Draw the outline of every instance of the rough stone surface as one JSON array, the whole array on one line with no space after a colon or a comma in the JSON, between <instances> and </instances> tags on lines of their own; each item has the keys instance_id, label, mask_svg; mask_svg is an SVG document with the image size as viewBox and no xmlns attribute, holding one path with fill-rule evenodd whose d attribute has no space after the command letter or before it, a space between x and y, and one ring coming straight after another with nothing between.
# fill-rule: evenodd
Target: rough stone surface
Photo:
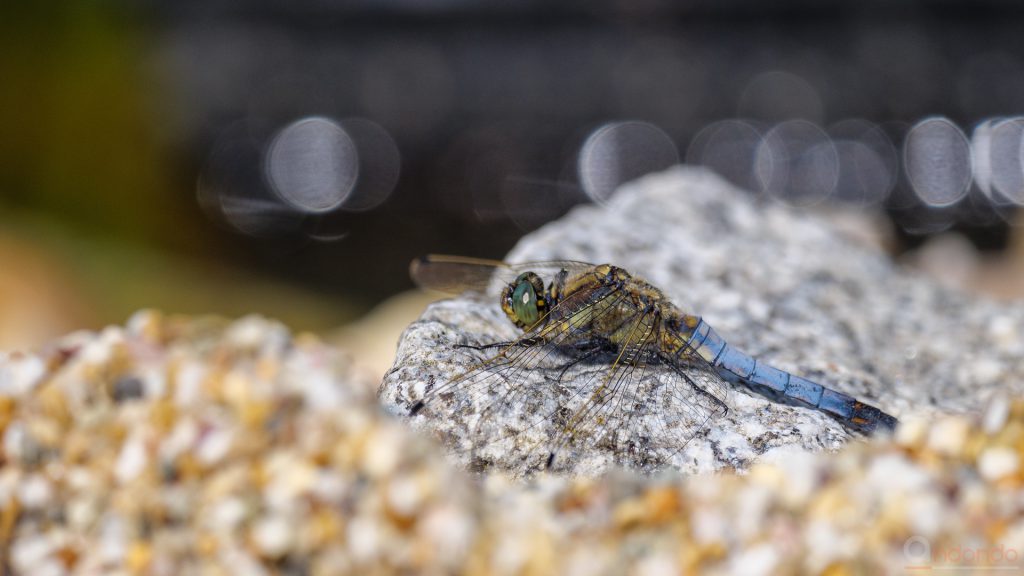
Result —
<instances>
[{"instance_id":1,"label":"rough stone surface","mask_svg":"<svg viewBox=\"0 0 1024 576\"><path fill-rule=\"evenodd\" d=\"M563 259L616 264L660 287L680 309L703 316L731 344L777 367L815 380L900 416L977 411L996 391L1018 394L1024 382L1024 307L985 301L949 290L899 267L869 241L871 227L853 217L855 234L840 231L830 219L755 198L706 171L681 167L628 185L604 207L584 206L525 238L506 260L510 262ZM450 380L488 353L454 347L458 344L479 344L512 339L518 333L501 312L495 299L466 295L434 304L402 336L395 365L382 384L379 396L391 412L405 415L425 391ZM777 404L742 390L733 390L728 400L732 409L670 457L669 465L691 473L729 467L743 470L768 451L791 448L835 450L852 437L840 425L817 411ZM438 399L413 419L415 424L438 433L466 466L504 469L517 476L541 468L555 422L540 423L550 431L499 440L502 411L487 411L494 398L483 390L471 398ZM598 474L613 465L645 467L645 462L608 443L577 441L555 469L579 475ZM560 382L550 374L541 374L548 386L534 385L520 409L537 414L574 386L571 377ZM465 450L480 443L481 415L490 418L486 452ZM989 457L988 470L1005 466L998 457ZM608 432L594 425L593 438Z\"/></svg>"}]
</instances>

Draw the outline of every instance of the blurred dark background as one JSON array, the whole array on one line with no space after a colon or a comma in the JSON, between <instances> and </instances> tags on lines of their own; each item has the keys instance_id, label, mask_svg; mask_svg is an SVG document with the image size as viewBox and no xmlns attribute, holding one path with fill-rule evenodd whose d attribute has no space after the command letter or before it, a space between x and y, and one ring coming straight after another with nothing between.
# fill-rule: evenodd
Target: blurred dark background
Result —
<instances>
[{"instance_id":1,"label":"blurred dark background","mask_svg":"<svg viewBox=\"0 0 1024 576\"><path fill-rule=\"evenodd\" d=\"M0 27L0 312L23 323L5 341L33 341L64 329L120 321L137 307L154 306L180 312L269 313L300 327L323 330L352 320L388 296L410 287L406 262L425 251L500 257L524 234L583 202L603 202L622 182L682 162L707 165L748 190L804 209L839 204L885 215L895 232L895 255L952 232L987 258L1012 252L1018 207L1024 200L1024 11L1014 2L690 1L502 2L432 1L268 2L73 2L5 7Z\"/></svg>"}]
</instances>

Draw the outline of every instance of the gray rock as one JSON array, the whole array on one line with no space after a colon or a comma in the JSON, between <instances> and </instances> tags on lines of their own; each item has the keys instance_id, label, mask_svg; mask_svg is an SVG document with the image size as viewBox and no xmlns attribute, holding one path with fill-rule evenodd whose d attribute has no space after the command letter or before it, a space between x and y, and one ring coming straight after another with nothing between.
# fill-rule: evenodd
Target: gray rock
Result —
<instances>
[{"instance_id":1,"label":"gray rock","mask_svg":"<svg viewBox=\"0 0 1024 576\"><path fill-rule=\"evenodd\" d=\"M567 259L616 264L658 286L682 310L703 316L729 343L773 365L851 395L899 417L978 410L995 393L1019 393L1024 384L1024 307L983 300L951 291L899 267L873 245L856 239L871 233L863 218L859 235L842 234L829 218L758 199L704 170L682 167L626 185L606 206L583 206L525 238L507 258L509 262ZM729 391L730 410L691 439L692 424L678 421L680 400L658 394L671 376L665 368L648 370L630 398L650 403L640 417L624 422L610 409L569 439L564 433L565 415L551 415L586 384L587 367L577 366L561 377L558 370L536 370L512 392L515 402L499 402L507 384L500 377L436 398L412 419L415 426L439 434L462 464L477 469L500 469L519 476L543 468L548 452L557 447L554 469L577 475L594 475L614 465L646 469L663 464L688 472L747 467L761 455L774 449L834 450L855 436L820 412L776 403L739 388ZM389 411L405 416L423 395L495 353L456 347L512 340L519 333L500 311L495 294L487 298L468 294L434 304L402 335L395 363L380 387L380 398Z\"/></svg>"}]
</instances>

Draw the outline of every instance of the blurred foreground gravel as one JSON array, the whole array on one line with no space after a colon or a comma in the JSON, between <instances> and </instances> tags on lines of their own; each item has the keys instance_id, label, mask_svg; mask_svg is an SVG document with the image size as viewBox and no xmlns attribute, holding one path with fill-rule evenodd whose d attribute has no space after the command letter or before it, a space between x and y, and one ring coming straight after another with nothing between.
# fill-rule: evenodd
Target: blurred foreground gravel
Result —
<instances>
[{"instance_id":1,"label":"blurred foreground gravel","mask_svg":"<svg viewBox=\"0 0 1024 576\"><path fill-rule=\"evenodd\" d=\"M344 357L307 336L294 336L279 324L252 317L229 323L205 319L167 318L147 311L136 315L124 328L68 335L35 354L0 353L0 554L6 573L23 574L447 574L675 574L684 571L731 574L822 572L842 574L900 571L909 566L977 566L983 552L988 566L1019 567L1024 546L1024 471L1024 403L994 399L980 416L941 416L932 420L908 419L892 439L850 444L838 453L778 450L743 474L637 476L623 470L590 480L541 475L525 485L500 474L472 477L449 464L438 446L378 409L367 384L350 370Z\"/></svg>"}]
</instances>

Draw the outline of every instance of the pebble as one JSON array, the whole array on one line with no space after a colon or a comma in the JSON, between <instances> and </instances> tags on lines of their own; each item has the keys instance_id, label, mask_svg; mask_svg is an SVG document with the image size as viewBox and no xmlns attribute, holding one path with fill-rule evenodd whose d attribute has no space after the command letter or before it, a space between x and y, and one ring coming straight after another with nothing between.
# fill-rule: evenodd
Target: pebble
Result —
<instances>
[{"instance_id":1,"label":"pebble","mask_svg":"<svg viewBox=\"0 0 1024 576\"><path fill-rule=\"evenodd\" d=\"M18 491L18 498L22 506L28 510L41 510L46 509L51 502L53 497L53 490L51 482L44 476L39 474L33 474L22 479Z\"/></svg>"},{"instance_id":2,"label":"pebble","mask_svg":"<svg viewBox=\"0 0 1024 576\"><path fill-rule=\"evenodd\" d=\"M21 539L12 543L10 551L11 555L11 561L15 569L23 573L28 573L30 570L47 562L51 554L55 551L55 547L51 539L45 536L41 536L33 539Z\"/></svg>"},{"instance_id":3,"label":"pebble","mask_svg":"<svg viewBox=\"0 0 1024 576\"><path fill-rule=\"evenodd\" d=\"M213 504L209 515L210 527L220 534L230 534L236 530L248 516L248 508L244 501L237 497L229 497L224 500Z\"/></svg>"},{"instance_id":4,"label":"pebble","mask_svg":"<svg viewBox=\"0 0 1024 576\"><path fill-rule=\"evenodd\" d=\"M271 516L259 520L255 525L252 532L252 537L257 549L263 557L274 559L279 558L288 552L293 543L294 531L298 528L281 516Z\"/></svg>"},{"instance_id":5,"label":"pebble","mask_svg":"<svg viewBox=\"0 0 1024 576\"><path fill-rule=\"evenodd\" d=\"M426 495L423 484L418 478L407 476L399 476L390 480L387 492L388 502L394 512L403 516L412 516L419 508Z\"/></svg>"},{"instance_id":6,"label":"pebble","mask_svg":"<svg viewBox=\"0 0 1024 576\"><path fill-rule=\"evenodd\" d=\"M766 544L760 544L745 550L732 559L729 573L745 576L756 576L776 573L779 560L779 554L774 548Z\"/></svg>"},{"instance_id":7,"label":"pebble","mask_svg":"<svg viewBox=\"0 0 1024 576\"><path fill-rule=\"evenodd\" d=\"M920 447L927 439L929 431L929 424L928 419L922 417L910 416L901 421L894 434L894 441L899 445L908 448Z\"/></svg>"},{"instance_id":8,"label":"pebble","mask_svg":"<svg viewBox=\"0 0 1024 576\"><path fill-rule=\"evenodd\" d=\"M1018 321L1010 316L1001 315L991 319L988 327L988 331L995 341L997 345L1004 349L1011 349L1020 345L1020 325Z\"/></svg>"},{"instance_id":9,"label":"pebble","mask_svg":"<svg viewBox=\"0 0 1024 576\"><path fill-rule=\"evenodd\" d=\"M978 460L978 468L982 477L990 481L995 481L1012 475L1017 473L1019 469L1019 454L1012 449L1007 447L995 446L984 450L981 454Z\"/></svg>"},{"instance_id":10,"label":"pebble","mask_svg":"<svg viewBox=\"0 0 1024 576\"><path fill-rule=\"evenodd\" d=\"M202 463L208 466L216 464L228 455L232 447L233 438L235 433L234 430L218 427L216 427L205 433L200 439L196 453L197 459Z\"/></svg>"},{"instance_id":11,"label":"pebble","mask_svg":"<svg viewBox=\"0 0 1024 576\"><path fill-rule=\"evenodd\" d=\"M45 373L45 366L42 360L36 356L19 353L0 352L0 396L15 396L28 393L39 381Z\"/></svg>"},{"instance_id":12,"label":"pebble","mask_svg":"<svg viewBox=\"0 0 1024 576\"><path fill-rule=\"evenodd\" d=\"M1006 395L998 394L992 397L985 409L984 416L982 421L984 430L987 434L992 434L1001 429L1006 422L1009 415L1010 405L1010 400Z\"/></svg>"},{"instance_id":13,"label":"pebble","mask_svg":"<svg viewBox=\"0 0 1024 576\"><path fill-rule=\"evenodd\" d=\"M963 417L953 416L940 421L938 425L932 427L927 438L928 447L939 454L947 456L956 456L960 455L966 444L969 428L969 422Z\"/></svg>"},{"instance_id":14,"label":"pebble","mask_svg":"<svg viewBox=\"0 0 1024 576\"><path fill-rule=\"evenodd\" d=\"M639 576L672 576L679 573L680 569L674 557L666 551L647 557L640 561L636 567L635 573Z\"/></svg>"},{"instance_id":15,"label":"pebble","mask_svg":"<svg viewBox=\"0 0 1024 576\"><path fill-rule=\"evenodd\" d=\"M146 467L148 460L144 439L142 434L133 434L123 445L115 465L114 474L119 483L123 484L132 480L140 474Z\"/></svg>"},{"instance_id":16,"label":"pebble","mask_svg":"<svg viewBox=\"0 0 1024 576\"><path fill-rule=\"evenodd\" d=\"M118 379L114 386L113 397L115 401L120 402L142 398L145 393L142 381L136 377L123 377Z\"/></svg>"},{"instance_id":17,"label":"pebble","mask_svg":"<svg viewBox=\"0 0 1024 576\"><path fill-rule=\"evenodd\" d=\"M367 517L358 517L350 521L346 535L349 550L355 560L363 562L371 562L375 560L385 544L383 540L380 527L377 520Z\"/></svg>"}]
</instances>

